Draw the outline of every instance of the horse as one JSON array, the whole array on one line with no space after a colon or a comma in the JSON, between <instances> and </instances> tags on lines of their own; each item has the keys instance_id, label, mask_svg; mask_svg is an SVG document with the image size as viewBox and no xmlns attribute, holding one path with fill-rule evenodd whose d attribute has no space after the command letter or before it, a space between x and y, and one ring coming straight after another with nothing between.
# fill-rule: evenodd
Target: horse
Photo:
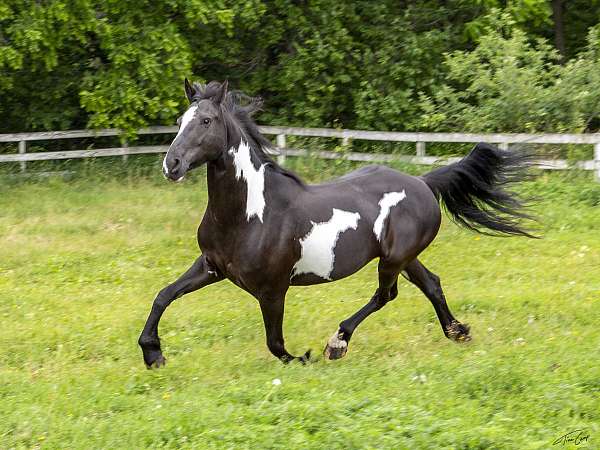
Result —
<instances>
[{"instance_id":1,"label":"horse","mask_svg":"<svg viewBox=\"0 0 600 450\"><path fill-rule=\"evenodd\" d=\"M371 260L378 258L378 286L370 300L352 316L342 321L327 342L323 354L328 359L342 358L358 325L397 296L399 274L418 287L433 305L445 337L457 342L468 342L471 338L469 326L458 321L450 311L438 277L419 261L418 256L436 238L441 222L441 203L455 222L469 229L487 234L532 236L522 222L532 218L526 213L526 203L506 187L525 178L528 165L526 154L501 150L491 145L479 142L464 159L420 176L411 176L381 165L366 166L324 184L307 184L298 175L276 163L270 156L277 150L259 131L252 115L261 108L262 100L228 89L228 82L191 83L186 78L183 87L190 106L178 121L179 129L164 158L162 169L166 179L179 183L191 169L207 164L208 205L196 235L201 254L185 273L158 293L138 341L147 367L153 368L165 365L158 333L158 324L165 310L175 299L209 285L228 279L258 300L264 323L267 347L274 356L285 363L296 360L305 363L310 360L310 350L301 356L292 356L284 345L283 322L285 297L290 286L306 286L338 280L354 274Z\"/></svg>"}]
</instances>

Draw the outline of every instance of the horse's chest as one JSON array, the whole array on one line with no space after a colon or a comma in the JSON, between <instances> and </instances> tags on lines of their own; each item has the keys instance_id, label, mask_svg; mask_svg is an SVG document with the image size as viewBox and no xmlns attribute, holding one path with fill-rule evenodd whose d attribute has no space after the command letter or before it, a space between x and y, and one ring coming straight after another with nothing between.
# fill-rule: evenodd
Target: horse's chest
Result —
<instances>
[{"instance_id":1,"label":"horse's chest","mask_svg":"<svg viewBox=\"0 0 600 450\"><path fill-rule=\"evenodd\" d=\"M198 232L198 242L201 249L224 275L233 280L240 280L255 271L265 271L270 260L267 235L259 230L256 225L248 224L232 227L225 227L212 223L203 223Z\"/></svg>"}]
</instances>

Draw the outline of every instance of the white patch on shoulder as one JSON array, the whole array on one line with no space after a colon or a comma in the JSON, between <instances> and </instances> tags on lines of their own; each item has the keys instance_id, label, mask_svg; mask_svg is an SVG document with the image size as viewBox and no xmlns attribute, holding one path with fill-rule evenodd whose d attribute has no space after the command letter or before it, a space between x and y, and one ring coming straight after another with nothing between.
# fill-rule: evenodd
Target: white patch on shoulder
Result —
<instances>
[{"instance_id":1,"label":"white patch on shoulder","mask_svg":"<svg viewBox=\"0 0 600 450\"><path fill-rule=\"evenodd\" d=\"M334 250L341 233L349 229L356 229L360 218L360 214L356 212L350 212L337 209L334 208L332 217L329 221L318 223L312 222L312 228L304 238L300 239L301 249L301 257L296 263L292 272L293 276L305 273L312 273L324 279L330 280L331 274L334 268L335 255Z\"/></svg>"},{"instance_id":2,"label":"white patch on shoulder","mask_svg":"<svg viewBox=\"0 0 600 450\"><path fill-rule=\"evenodd\" d=\"M265 166L263 163L257 170L252 163L250 148L247 142L241 140L237 148L232 147L228 152L233 158L233 161L236 172L236 179L243 178L247 186L246 215L249 222L255 215L262 223L265 204L264 190L265 176Z\"/></svg>"},{"instance_id":3,"label":"white patch on shoulder","mask_svg":"<svg viewBox=\"0 0 600 450\"><path fill-rule=\"evenodd\" d=\"M180 126L177 134L173 141L180 135L193 119L197 109L199 105L194 105L189 108L184 114L182 118ZM166 163L168 154L168 150L163 160L163 172L165 176L169 174L169 170Z\"/></svg>"},{"instance_id":4,"label":"white patch on shoulder","mask_svg":"<svg viewBox=\"0 0 600 450\"><path fill-rule=\"evenodd\" d=\"M405 189L400 192L391 192L385 193L379 202L380 210L379 214L377 218L374 223L373 231L378 241L381 241L381 237L383 230L384 223L388 216L392 207L396 205L401 201L406 198Z\"/></svg>"}]
</instances>

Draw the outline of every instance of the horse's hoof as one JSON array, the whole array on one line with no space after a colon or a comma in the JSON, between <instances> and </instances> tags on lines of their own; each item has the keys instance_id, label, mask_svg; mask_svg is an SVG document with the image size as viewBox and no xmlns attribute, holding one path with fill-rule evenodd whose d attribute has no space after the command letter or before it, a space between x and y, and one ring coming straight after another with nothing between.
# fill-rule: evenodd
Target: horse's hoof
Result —
<instances>
[{"instance_id":1,"label":"horse's hoof","mask_svg":"<svg viewBox=\"0 0 600 450\"><path fill-rule=\"evenodd\" d=\"M305 354L300 357L298 357L298 359L301 363L301 364L305 365L310 362L311 352L312 350L309 349Z\"/></svg>"},{"instance_id":2,"label":"horse's hoof","mask_svg":"<svg viewBox=\"0 0 600 450\"><path fill-rule=\"evenodd\" d=\"M452 323L447 327L446 332L447 337L452 340L456 342L461 343L467 342L471 340L470 331L470 327L466 324L462 324L457 321L452 321Z\"/></svg>"},{"instance_id":3,"label":"horse's hoof","mask_svg":"<svg viewBox=\"0 0 600 450\"><path fill-rule=\"evenodd\" d=\"M155 356L153 355L152 359L146 360L145 361L145 362L147 369L157 369L166 365L166 358L161 354L163 353L157 353L159 354Z\"/></svg>"},{"instance_id":4,"label":"horse's hoof","mask_svg":"<svg viewBox=\"0 0 600 450\"><path fill-rule=\"evenodd\" d=\"M343 333L337 331L329 340L325 348L323 353L325 357L331 360L339 359L345 356L347 352L348 347L348 343L343 339Z\"/></svg>"}]
</instances>

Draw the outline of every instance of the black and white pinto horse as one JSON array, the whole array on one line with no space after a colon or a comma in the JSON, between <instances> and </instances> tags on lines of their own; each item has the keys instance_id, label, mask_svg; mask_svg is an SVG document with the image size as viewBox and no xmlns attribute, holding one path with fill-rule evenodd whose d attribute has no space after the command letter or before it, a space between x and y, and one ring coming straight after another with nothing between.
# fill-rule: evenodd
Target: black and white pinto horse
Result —
<instances>
[{"instance_id":1,"label":"black and white pinto horse","mask_svg":"<svg viewBox=\"0 0 600 450\"><path fill-rule=\"evenodd\" d=\"M378 258L378 287L370 301L352 316L342 321L327 343L323 354L330 359L342 358L346 353L351 337L361 322L397 296L397 279L400 274L419 288L432 303L446 337L458 342L470 340L469 327L455 319L448 307L438 278L416 258L436 237L441 223L440 200L456 222L476 231L487 227L493 234L530 235L520 226L520 220L529 217L521 211L522 203L511 193L503 189L506 184L520 180L527 161L525 156L499 150L487 144L479 144L462 160L419 177L407 175L383 166L367 166L325 184L307 185L298 176L276 164L268 155L274 150L272 144L260 134L250 115L260 108L260 101L235 92L227 92L227 83L191 84L185 79L185 93L191 105L179 121L179 130L164 159L163 173L171 181L181 181L189 170L207 163L208 204L197 234L201 255L180 278L160 291L155 300L139 341L147 368L165 365L158 334L158 323L167 306L175 299L213 283L228 279L257 299L263 316L268 349L283 362L308 360L310 351L299 357L292 356L284 347L283 324L285 296L290 286L323 283L344 278L356 272L374 258Z\"/></svg>"}]
</instances>

